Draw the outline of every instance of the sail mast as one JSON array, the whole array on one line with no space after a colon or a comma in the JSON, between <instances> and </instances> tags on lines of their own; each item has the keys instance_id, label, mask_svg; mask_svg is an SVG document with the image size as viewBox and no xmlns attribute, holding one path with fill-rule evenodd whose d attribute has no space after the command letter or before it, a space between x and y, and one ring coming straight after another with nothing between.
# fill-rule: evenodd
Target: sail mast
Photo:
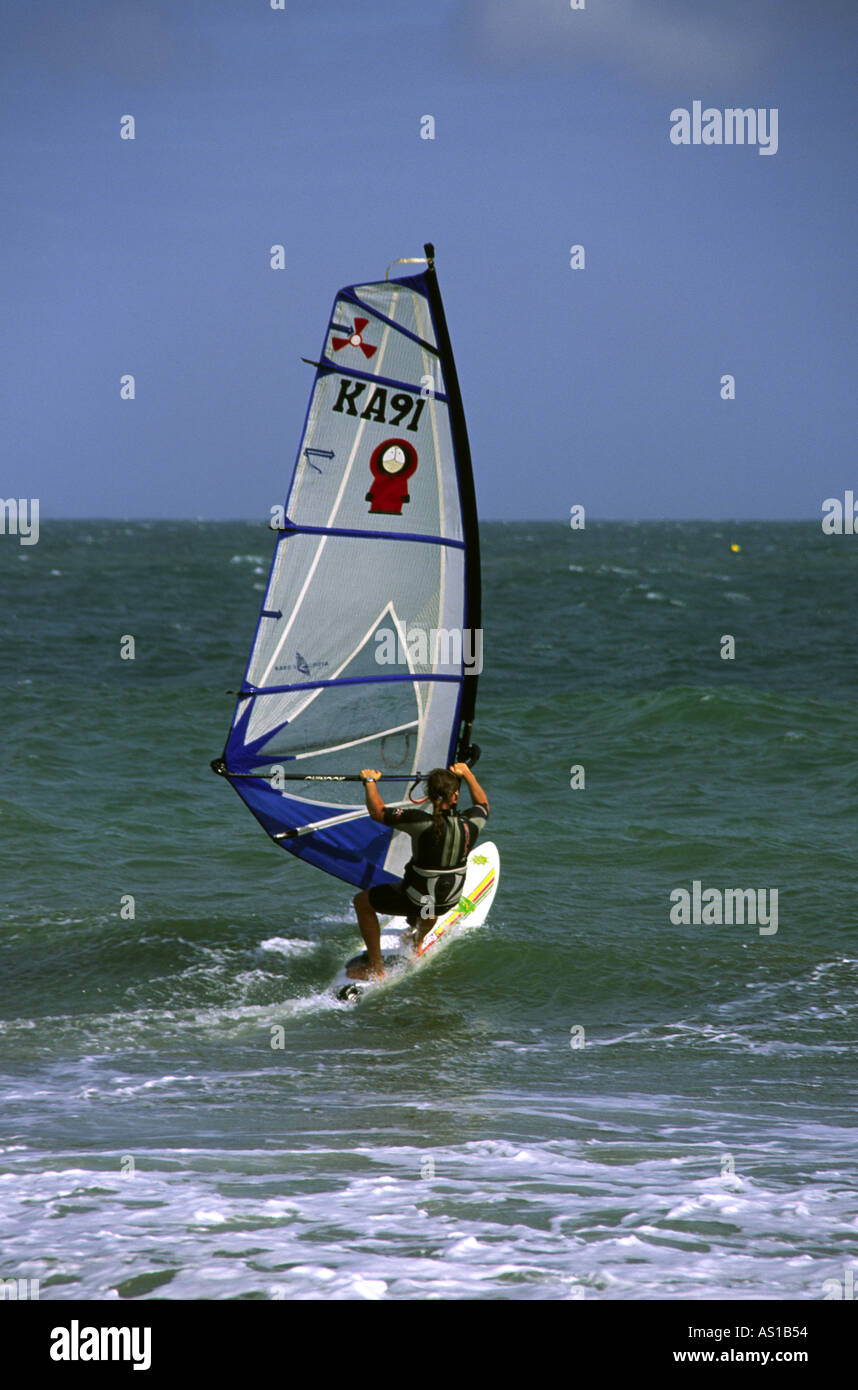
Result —
<instances>
[{"instance_id":1,"label":"sail mast","mask_svg":"<svg viewBox=\"0 0 858 1390\"><path fill-rule=\"evenodd\" d=\"M435 250L433 243L426 243L424 247L427 263L426 284L439 350L444 366L445 388L449 403L451 427L457 466L466 550L465 574L466 594L464 626L474 634L481 628L481 581L478 518L470 448L460 388L434 262ZM468 759L476 702L478 674L467 674L464 680L460 711L461 725L456 753L457 759Z\"/></svg>"}]
</instances>

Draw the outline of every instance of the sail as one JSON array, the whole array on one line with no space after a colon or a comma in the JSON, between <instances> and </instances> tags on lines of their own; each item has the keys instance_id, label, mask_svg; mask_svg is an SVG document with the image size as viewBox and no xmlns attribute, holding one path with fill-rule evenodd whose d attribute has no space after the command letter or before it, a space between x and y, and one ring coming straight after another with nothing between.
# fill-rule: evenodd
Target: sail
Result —
<instances>
[{"instance_id":1,"label":"sail","mask_svg":"<svg viewBox=\"0 0 858 1390\"><path fill-rule=\"evenodd\" d=\"M410 844L367 816L359 769L381 769L385 804L406 804L409 787L433 768L467 755L478 677L479 569L477 524L467 433L432 254L427 245L427 269L417 275L341 288L329 317L258 624L222 760L212 765L227 778L269 834L287 851L362 889L400 877Z\"/></svg>"}]
</instances>

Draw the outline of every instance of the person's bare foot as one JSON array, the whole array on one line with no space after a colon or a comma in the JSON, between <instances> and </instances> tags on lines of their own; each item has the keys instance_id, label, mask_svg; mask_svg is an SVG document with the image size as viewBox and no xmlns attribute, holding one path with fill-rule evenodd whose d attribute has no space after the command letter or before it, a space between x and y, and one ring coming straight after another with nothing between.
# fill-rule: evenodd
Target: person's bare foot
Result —
<instances>
[{"instance_id":1,"label":"person's bare foot","mask_svg":"<svg viewBox=\"0 0 858 1390\"><path fill-rule=\"evenodd\" d=\"M426 940L430 935L435 925L434 921L427 925L423 931L418 935L416 944L418 953L421 953L425 946Z\"/></svg>"},{"instance_id":2,"label":"person's bare foot","mask_svg":"<svg viewBox=\"0 0 858 1390\"><path fill-rule=\"evenodd\" d=\"M386 977L382 962L376 968L370 964L367 953L364 952L362 958L347 968L346 973L349 978L361 980L380 980Z\"/></svg>"}]
</instances>

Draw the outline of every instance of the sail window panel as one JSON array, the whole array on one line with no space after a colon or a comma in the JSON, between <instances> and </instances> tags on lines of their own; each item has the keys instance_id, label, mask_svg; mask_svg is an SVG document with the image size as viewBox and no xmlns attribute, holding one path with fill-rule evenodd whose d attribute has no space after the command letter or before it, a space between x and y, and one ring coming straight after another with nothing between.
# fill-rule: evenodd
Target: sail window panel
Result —
<instances>
[{"instance_id":1,"label":"sail window panel","mask_svg":"<svg viewBox=\"0 0 858 1390\"><path fill-rule=\"evenodd\" d=\"M264 717L256 726L256 758L267 758L256 766L265 776L278 765L291 775L285 789L288 795L314 800L331 800L344 805L362 805L365 797L360 783L297 781L295 775L335 776L355 774L365 767L376 768L389 775L405 779L447 764L450 735L459 694L458 683L394 682L370 686L338 686L321 688L293 725L273 726L269 740L265 740ZM408 781L397 787L394 782L385 794L386 802L404 798ZM255 700L255 715L270 701L262 698Z\"/></svg>"},{"instance_id":2,"label":"sail window panel","mask_svg":"<svg viewBox=\"0 0 858 1390\"><path fill-rule=\"evenodd\" d=\"M379 685L349 684L321 687L287 696L276 693L256 698L246 737L258 750L257 756L312 758L313 766L306 764L310 771L337 773L355 770L355 759L364 768L370 748L364 751L362 741L386 736L398 760L406 744L415 742L414 730L420 725L421 708L418 688L410 682L387 682ZM317 755L320 761L335 755L339 760L336 766L315 766ZM294 718L284 723L285 703L289 700Z\"/></svg>"}]
</instances>

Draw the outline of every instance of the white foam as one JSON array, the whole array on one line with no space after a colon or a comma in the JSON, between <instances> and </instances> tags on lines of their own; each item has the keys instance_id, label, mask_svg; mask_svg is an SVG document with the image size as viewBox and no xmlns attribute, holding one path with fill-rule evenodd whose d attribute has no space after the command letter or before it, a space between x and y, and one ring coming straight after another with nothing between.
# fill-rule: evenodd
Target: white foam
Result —
<instances>
[{"instance_id":1,"label":"white foam","mask_svg":"<svg viewBox=\"0 0 858 1390\"><path fill-rule=\"evenodd\" d=\"M260 949L274 952L287 956L296 956L309 954L318 948L316 943L301 939L275 936L260 942Z\"/></svg>"}]
</instances>

